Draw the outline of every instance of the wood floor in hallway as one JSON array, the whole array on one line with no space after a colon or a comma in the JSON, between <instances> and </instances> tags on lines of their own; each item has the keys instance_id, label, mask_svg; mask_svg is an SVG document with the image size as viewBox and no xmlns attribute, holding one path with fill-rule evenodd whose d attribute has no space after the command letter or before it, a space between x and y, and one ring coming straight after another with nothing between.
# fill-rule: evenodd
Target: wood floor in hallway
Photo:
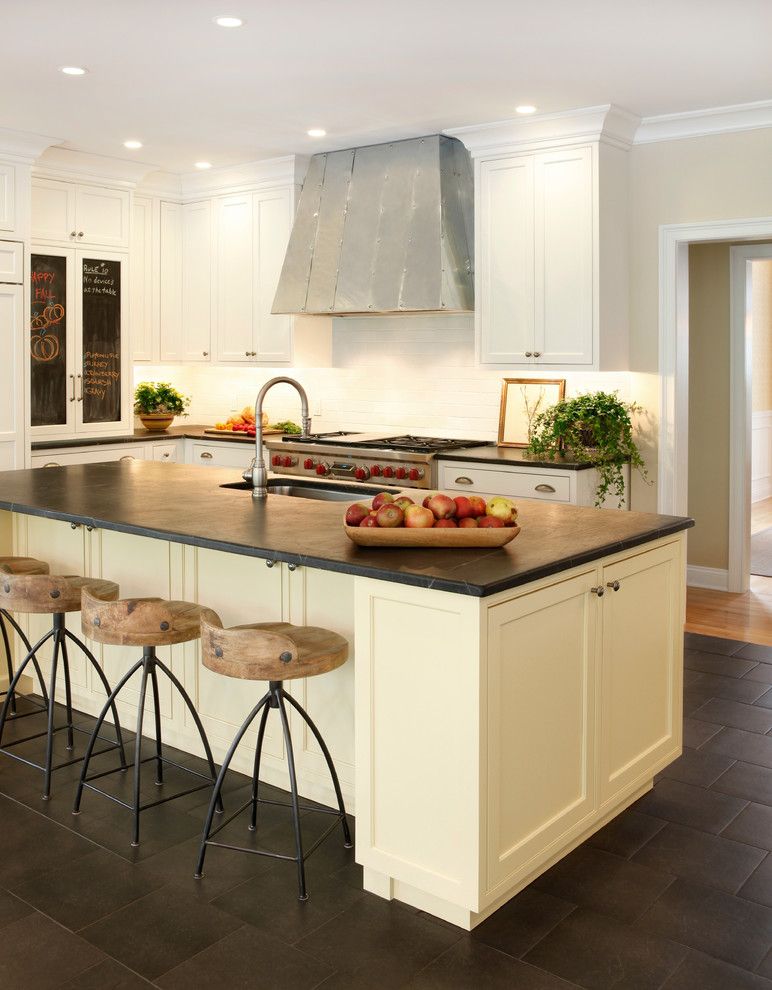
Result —
<instances>
[{"instance_id":1,"label":"wood floor in hallway","mask_svg":"<svg viewBox=\"0 0 772 990\"><path fill-rule=\"evenodd\" d=\"M742 594L729 593L697 588L687 588L687 612L685 629L690 632L772 646L772 578L752 576L750 591Z\"/></svg>"}]
</instances>

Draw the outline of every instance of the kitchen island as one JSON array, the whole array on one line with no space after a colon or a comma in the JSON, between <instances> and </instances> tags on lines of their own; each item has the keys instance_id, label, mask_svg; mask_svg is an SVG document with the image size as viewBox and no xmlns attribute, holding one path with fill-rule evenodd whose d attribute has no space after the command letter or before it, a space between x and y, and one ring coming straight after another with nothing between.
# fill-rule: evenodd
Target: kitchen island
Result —
<instances>
[{"instance_id":1,"label":"kitchen island","mask_svg":"<svg viewBox=\"0 0 772 990\"><path fill-rule=\"evenodd\" d=\"M343 535L343 504L274 495L255 503L248 491L219 487L237 480L232 471L136 461L0 473L0 552L27 554L49 561L52 571L115 579L123 596L156 595L199 602L217 610L225 623L278 620L326 626L350 638L353 661L326 676L292 683L292 690L318 724L332 751L350 810L357 815L356 854L367 890L394 897L469 929L652 786L653 776L681 753L682 637L685 596L685 519L523 501L520 506L521 535L503 549L357 549ZM196 643L169 647L164 655L195 700L218 759L263 687L232 682L201 666ZM297 721L292 724L301 790L308 798L332 802L322 755ZM177 701L167 694L162 700L165 739L197 753L196 733ZM283 786L286 767L281 736L274 724L265 744L265 779ZM96 712L102 695L86 667L74 667L74 701L82 711ZM136 657L131 648L108 647L97 653L113 683ZM249 747L245 745L237 768L250 772ZM133 717L130 698L119 709L127 721Z\"/></svg>"}]
</instances>

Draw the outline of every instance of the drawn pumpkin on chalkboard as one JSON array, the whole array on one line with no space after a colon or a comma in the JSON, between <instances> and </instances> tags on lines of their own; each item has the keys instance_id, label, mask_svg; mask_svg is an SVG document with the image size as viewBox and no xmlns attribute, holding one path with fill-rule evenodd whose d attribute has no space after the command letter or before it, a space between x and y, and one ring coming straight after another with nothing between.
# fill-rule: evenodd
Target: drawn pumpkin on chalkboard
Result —
<instances>
[{"instance_id":1,"label":"drawn pumpkin on chalkboard","mask_svg":"<svg viewBox=\"0 0 772 990\"><path fill-rule=\"evenodd\" d=\"M48 333L49 328L60 323L65 314L64 305L56 304L47 307L31 321L31 329L38 332L32 334L30 346L32 358L37 361L48 362L53 360L60 354L60 345L59 338L54 334Z\"/></svg>"}]
</instances>

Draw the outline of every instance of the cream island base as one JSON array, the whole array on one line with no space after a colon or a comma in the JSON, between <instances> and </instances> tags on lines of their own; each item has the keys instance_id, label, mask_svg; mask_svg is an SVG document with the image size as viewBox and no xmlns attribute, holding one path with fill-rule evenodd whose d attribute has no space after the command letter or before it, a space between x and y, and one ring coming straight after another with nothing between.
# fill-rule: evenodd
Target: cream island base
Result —
<instances>
[{"instance_id":1,"label":"cream island base","mask_svg":"<svg viewBox=\"0 0 772 990\"><path fill-rule=\"evenodd\" d=\"M382 897L398 899L469 930L650 788L655 774L681 754L682 646L685 594L685 532L675 532L533 582L481 597L274 560L178 542L22 512L0 512L0 550L49 560L52 572L105 576L120 583L121 595L155 595L204 603L218 611L226 624L277 619L328 626L350 638L353 660L335 672L290 687L322 730L339 772L349 810L356 815L356 860L364 866L364 888ZM262 692L262 687L216 676L200 664L196 643L167 648L164 655L198 706L216 757L220 760L243 717ZM301 791L309 798L334 804L321 752L296 719L292 724ZM187 751L198 752L197 734L177 698L163 697L164 740ZM102 695L89 670L74 656L74 704L92 715L102 707ZM264 778L286 787L286 769L281 734L269 720ZM112 684L136 657L131 649L93 645ZM251 772L248 738L235 769ZM135 718L130 699L118 707L127 725ZM25 620L33 642L40 623L32 616Z\"/></svg>"}]
</instances>

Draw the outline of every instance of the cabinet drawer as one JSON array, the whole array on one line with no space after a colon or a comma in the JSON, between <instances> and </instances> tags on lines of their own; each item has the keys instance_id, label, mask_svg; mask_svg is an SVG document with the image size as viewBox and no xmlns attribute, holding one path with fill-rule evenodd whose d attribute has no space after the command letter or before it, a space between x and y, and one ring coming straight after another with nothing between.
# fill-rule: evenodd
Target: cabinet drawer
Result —
<instances>
[{"instance_id":1,"label":"cabinet drawer","mask_svg":"<svg viewBox=\"0 0 772 990\"><path fill-rule=\"evenodd\" d=\"M85 448L53 449L45 451L33 452L31 459L32 468L47 467L54 467L81 464L118 461L145 460L145 451L144 446L122 445L109 449L97 446L93 446Z\"/></svg>"},{"instance_id":2,"label":"cabinet drawer","mask_svg":"<svg viewBox=\"0 0 772 990\"><path fill-rule=\"evenodd\" d=\"M254 447L248 444L242 445L231 442L219 444L215 443L200 443L194 442L191 446L190 463L210 467L229 467L246 468L254 455Z\"/></svg>"},{"instance_id":3,"label":"cabinet drawer","mask_svg":"<svg viewBox=\"0 0 772 990\"><path fill-rule=\"evenodd\" d=\"M3 241L0 244L0 283L8 283L21 284L23 280L23 244L19 242Z\"/></svg>"},{"instance_id":4,"label":"cabinet drawer","mask_svg":"<svg viewBox=\"0 0 772 990\"><path fill-rule=\"evenodd\" d=\"M498 468L493 469L462 462L440 463L439 484L440 489L487 495L502 495L514 498L528 498L567 503L572 501L570 475L560 472Z\"/></svg>"},{"instance_id":5,"label":"cabinet drawer","mask_svg":"<svg viewBox=\"0 0 772 990\"><path fill-rule=\"evenodd\" d=\"M176 443L154 443L152 446L152 460L155 461L169 463L177 462L179 445Z\"/></svg>"}]
</instances>

